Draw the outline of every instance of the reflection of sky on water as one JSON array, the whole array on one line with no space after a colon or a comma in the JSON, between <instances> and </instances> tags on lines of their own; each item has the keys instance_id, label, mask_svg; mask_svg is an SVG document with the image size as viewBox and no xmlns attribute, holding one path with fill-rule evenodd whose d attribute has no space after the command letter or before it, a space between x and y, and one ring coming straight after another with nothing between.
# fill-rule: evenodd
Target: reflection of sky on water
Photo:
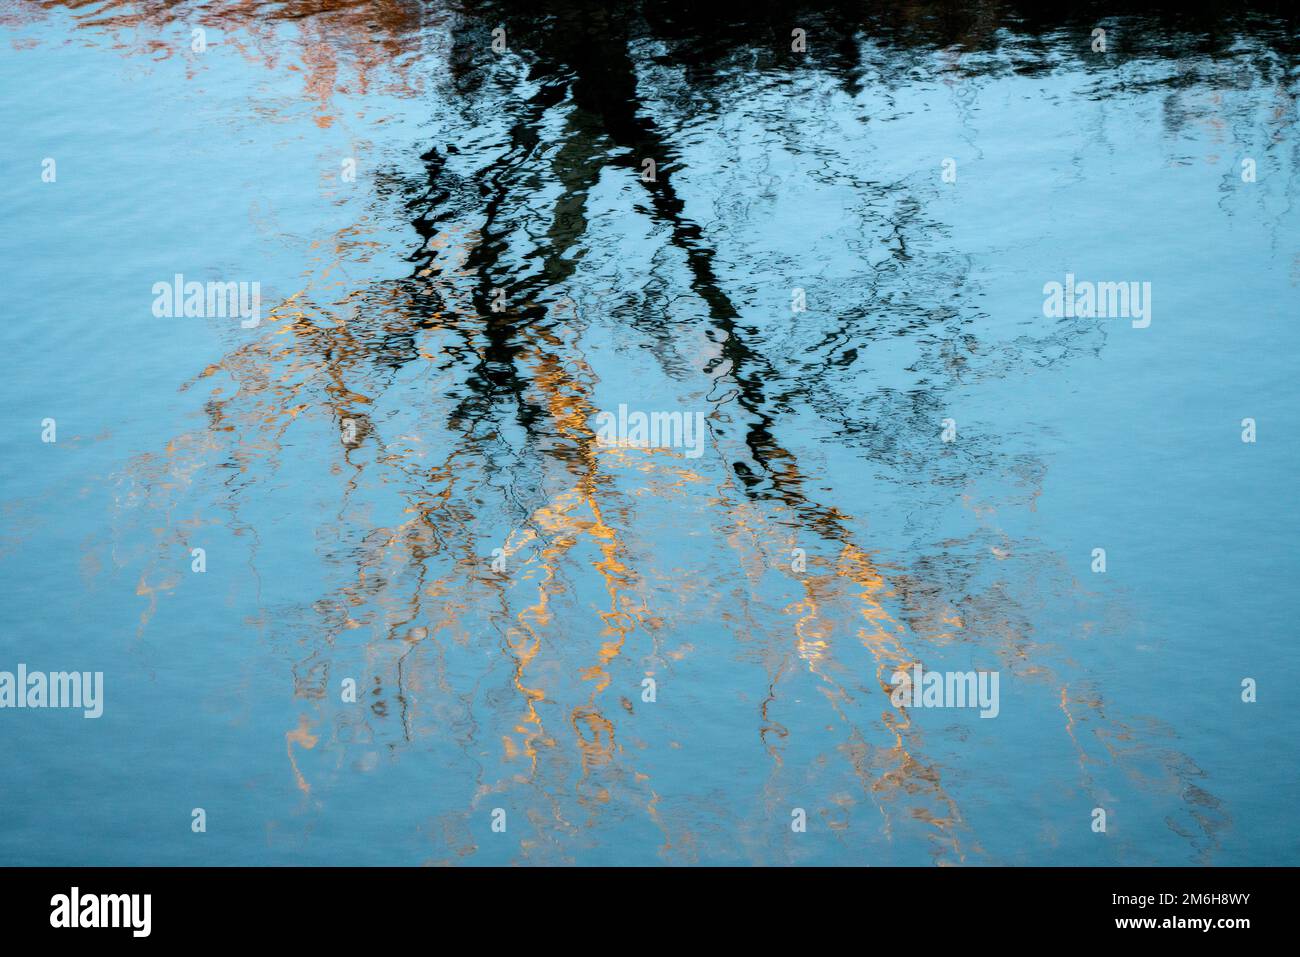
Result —
<instances>
[{"instance_id":1,"label":"reflection of sky on water","mask_svg":"<svg viewBox=\"0 0 1300 957\"><path fill-rule=\"evenodd\" d=\"M3 190L9 283L1 573L8 598L0 665L105 670L106 716L5 712L5 742L27 771L0 788L0 860L28 863L1294 863L1291 685L1295 446L1289 435L1297 266L1294 30L1247 18L1211 29L1143 16L1113 21L1104 59L1087 50L1092 21L1048 24L961 16L947 24L847 8L712 20L668 8L600 21L595 4L459 7L269 7L252 23L233 5L31 5L5 16ZM889 707L891 673L916 660L933 670L998 669L1001 715ZM704 456L599 446L590 420L619 406L704 411L710 428ZM149 288L174 275L262 282L264 323L154 319ZM1043 318L1041 286L1065 277L1152 282L1153 323ZM809 31L809 55L787 54L790 17ZM1260 703L1240 703L1241 677L1261 681ZM43 417L59 420L57 446L36 441ZM492 54L491 29L503 21L512 52ZM42 157L58 158L58 183L39 183ZM189 573L190 548L207 549L207 574ZM809 833L790 833L792 807L808 809ZM1244 416L1259 421L1258 444L1238 440ZM361 703L339 701L345 677L359 681ZM1258 160L1258 182L1241 183L1240 158ZM208 811L208 834L187 829L195 806ZM208 28L208 51L188 49L195 24ZM1095 806L1110 814L1104 838L1089 829ZM494 807L508 810L507 834L490 832ZM656 158L657 182L639 181L642 157ZM791 289L807 291L808 312L790 313ZM959 441L939 442L942 419L956 419ZM343 158L358 158L357 182L339 180ZM1088 569L1097 546L1109 554L1105 576Z\"/></svg>"}]
</instances>

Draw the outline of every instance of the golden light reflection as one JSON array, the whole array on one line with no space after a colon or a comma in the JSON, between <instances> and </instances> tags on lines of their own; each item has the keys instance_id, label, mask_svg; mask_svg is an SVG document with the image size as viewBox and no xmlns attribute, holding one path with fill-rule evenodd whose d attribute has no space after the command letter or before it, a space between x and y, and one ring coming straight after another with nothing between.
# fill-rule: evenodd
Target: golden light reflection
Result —
<instances>
[{"instance_id":1,"label":"golden light reflection","mask_svg":"<svg viewBox=\"0 0 1300 957\"><path fill-rule=\"evenodd\" d=\"M137 583L141 636L182 579L173 570L199 520L181 521L175 504L206 478L200 494L217 497L233 536L247 531L240 490L273 481L286 456L309 455L337 509L322 517L319 547L334 578L311 608L319 621L302 660L356 653L368 671L365 720L373 730L394 715L403 739L453 739L474 779L473 805L522 787L538 797L528 816L536 831L518 840L525 853L557 853L550 843L578 827L569 797L587 814L634 804L663 836L662 854L692 856L699 824L660 793L653 768L668 767L679 746L662 728L651 741L627 692L626 675L658 675L717 651L684 641L663 649L665 622L716 609L716 641L763 672L762 680L742 689L767 767L768 810L788 805L791 746L805 743L786 689L815 687L834 732L809 744L811 768L838 762L855 793L838 789L824 798L834 831L843 832L859 798L871 801L889 838L905 823L919 822L941 863L961 863L978 850L941 767L909 712L889 705L893 673L978 633L1017 673L1052 686L1086 789L1093 787L1084 723L1119 766L1155 763L1154 787L1180 790L1191 809L1171 825L1201 839L1224 825L1216 800L1195 783L1197 769L1173 748L1144 748L1126 726L1105 717L1100 696L1069 691L1044 647L1026 637L1014 599L996 583L977 596L955 595L925 569L884 570L878 557L850 531L850 515L835 506L813 508L800 490L809 484L796 454L773 443L768 452L772 499L748 498L708 460L690 462L672 451L601 447L590 427L601 377L581 349L581 325L519 324L509 341L521 395L546 413L534 489L491 485L489 454L514 454L491 419L452 423L439 393L461 385L444 366L449 343L481 360L490 317L475 309L473 290L482 284L476 253L496 238L465 223L445 223L425 245L431 262L417 273L421 286L376 283L355 296L342 269L382 249L378 225L362 220L311 245L303 288L270 311L267 334L235 347L182 386L182 392L205 389L204 425L131 462L123 475L119 542L149 523L152 548ZM363 92L377 69L409 55L413 24L406 4L287 4L298 16L305 94L326 126L346 68ZM639 522L662 505L701 502L713 582L677 580L665 589L663 564L644 560ZM304 795L313 791L300 763L340 747L333 698L295 688L296 725L284 734L290 777ZM817 542L826 550L802 572L779 572L790 597L771 614L765 594L775 564L797 542ZM486 540L477 530L487 494L530 503L503 544ZM87 26L112 29L168 19L166 4L99 3ZM393 400L389 368L377 360L386 336L413 339L402 385L421 385ZM241 50L279 44L244 18L242 5L217 4L204 16L248 32ZM436 824L459 858L476 853L464 814ZM1024 562L1003 534L987 553L990 564ZM494 574L484 558L495 546L509 563L510 575ZM498 665L508 673L507 701L489 687ZM993 522L992 506L968 502L981 518ZM352 440L336 439L341 423L356 427ZM726 583L726 601L705 604Z\"/></svg>"}]
</instances>

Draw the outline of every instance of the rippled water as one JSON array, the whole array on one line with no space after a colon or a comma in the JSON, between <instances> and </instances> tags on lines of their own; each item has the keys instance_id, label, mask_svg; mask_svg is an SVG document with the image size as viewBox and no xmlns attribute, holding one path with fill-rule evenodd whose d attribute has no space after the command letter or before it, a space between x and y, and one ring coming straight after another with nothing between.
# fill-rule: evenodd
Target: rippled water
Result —
<instances>
[{"instance_id":1,"label":"rippled water","mask_svg":"<svg viewBox=\"0 0 1300 957\"><path fill-rule=\"evenodd\" d=\"M5 288L0 667L104 672L104 712L0 710L0 863L1300 864L1296 795L1297 376L1300 237L1295 14L1203 14L1174 5L1053 20L1001 5L942 6L552 3L10 3L0 14ZM895 670L998 672L1000 711L892 707ZM260 283L262 320L155 316L153 285L187 280ZM1044 284L1081 280L1151 283L1150 320L1045 316ZM599 441L596 416L621 406L702 416L700 447L642 449Z\"/></svg>"}]
</instances>

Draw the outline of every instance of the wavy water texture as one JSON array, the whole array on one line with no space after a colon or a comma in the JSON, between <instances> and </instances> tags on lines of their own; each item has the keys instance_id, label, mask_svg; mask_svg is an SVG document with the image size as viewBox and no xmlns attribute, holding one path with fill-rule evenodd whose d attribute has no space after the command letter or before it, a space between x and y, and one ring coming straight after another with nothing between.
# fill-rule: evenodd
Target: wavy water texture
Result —
<instances>
[{"instance_id":1,"label":"wavy water texture","mask_svg":"<svg viewBox=\"0 0 1300 957\"><path fill-rule=\"evenodd\" d=\"M1094 649L1140 619L1140 598L1092 584L1086 564L1037 532L1033 522L1052 472L1059 422L960 415L960 442L940 442L940 423L974 394L995 405L1030 377L1083 375L1128 327L1089 320L1041 321L1037 272L1015 318L936 172L946 150L973 164L996 150L1008 83L1078 81L1089 100L1158 104L1170 163L1200 163L1203 142L1249 143L1296 170L1294 29L1273 15L1135 12L1112 29L1131 40L1104 70L1087 57L1092 13L1054 21L1011 5L719 5L556 3L109 3L31 4L6 15L19 32L68 10L78 42L114 45L125 57L171 55L180 27L207 25L236 46L254 70L303 72L301 96L319 127L367 125L336 100L382 94L422 117L426 138L375 178L376 199L364 218L302 245L305 267L256 331L225 331L226 354L173 383L203 410L196 427L158 440L117 469L111 527L94 557L136 577L137 643L156 642L159 609L186 601L178 559L219 524L242 549L229 606L294 690L278 743L295 819L325 823L356 788L382 774L425 808L392 835L424 862L923 863L1086 862L1092 807L1151 809L1164 836L1118 827L1104 852L1119 863L1214 862L1238 821L1185 736L1120 693ZM915 665L1000 673L1003 701L999 720L890 705L896 674ZM617 405L703 413L702 453L601 443L593 421ZM942 148L923 170L900 161L889 126L942 107ZM270 513L293 486L316 521L313 542L288 542ZM1247 119L1246 98L1273 103L1266 130ZM789 51L792 22L814 38L805 57ZM315 556L301 572L275 556L289 546ZM1029 775L1013 794L1000 783L1008 760ZM494 807L509 813L506 836L486 827ZM791 809L806 809L810 834L790 831ZM792 289L807 290L808 313L790 312ZM1268 212L1281 245L1289 207ZM510 49L494 53L492 28L505 24ZM358 704L340 698L342 679L356 679ZM1237 94L1205 77L1230 70ZM391 258L408 270L374 278Z\"/></svg>"}]
</instances>

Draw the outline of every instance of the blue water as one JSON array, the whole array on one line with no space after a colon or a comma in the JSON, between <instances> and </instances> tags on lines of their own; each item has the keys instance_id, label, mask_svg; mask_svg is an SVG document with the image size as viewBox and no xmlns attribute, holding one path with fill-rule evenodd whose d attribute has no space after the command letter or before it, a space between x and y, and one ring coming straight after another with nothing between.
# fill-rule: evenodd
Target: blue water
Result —
<instances>
[{"instance_id":1,"label":"blue water","mask_svg":"<svg viewBox=\"0 0 1300 957\"><path fill-rule=\"evenodd\" d=\"M845 5L713 16L676 5L502 4L215 3L15 4L0 15L0 207L5 212L0 445L0 669L103 672L105 711L0 708L0 864L1297 864L1297 532L1300 173L1295 23L1248 15L1211 23L1153 14L1044 22L958 11L937 21ZM893 707L891 673L917 661L930 671L997 671L999 711ZM602 445L592 419L619 406L703 414L701 449ZM1151 283L1150 320L1045 316L1044 284L1078 280ZM260 283L261 319L154 316L154 283L187 280ZM789 51L791 23L808 31L807 53ZM491 29L505 24L509 49L493 53Z\"/></svg>"}]
</instances>

